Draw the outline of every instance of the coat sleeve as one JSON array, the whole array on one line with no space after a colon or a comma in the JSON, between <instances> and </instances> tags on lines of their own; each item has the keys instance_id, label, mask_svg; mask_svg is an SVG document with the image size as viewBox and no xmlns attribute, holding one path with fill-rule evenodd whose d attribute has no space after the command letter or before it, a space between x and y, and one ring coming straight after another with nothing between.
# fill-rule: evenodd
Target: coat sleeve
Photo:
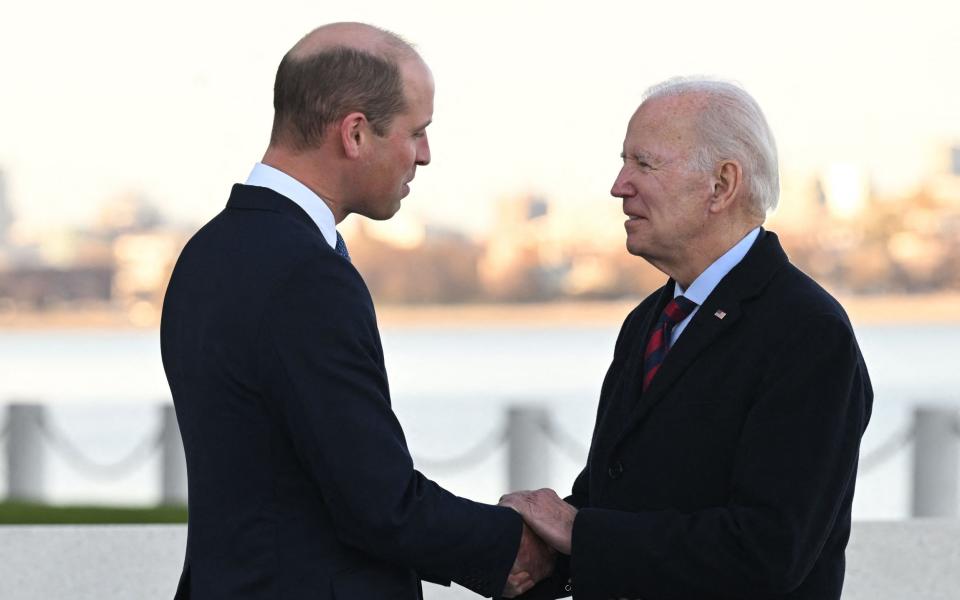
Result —
<instances>
[{"instance_id":1,"label":"coat sleeve","mask_svg":"<svg viewBox=\"0 0 960 600\"><path fill-rule=\"evenodd\" d=\"M786 594L800 585L818 557L855 479L860 439L869 417L869 382L850 326L836 314L823 314L798 324L772 360L743 426L727 504L687 513L671 510L631 512L590 508L580 509L574 523L571 565L575 590L607 590L668 598L686 598L706 595L758 598Z\"/></svg>"},{"instance_id":2,"label":"coat sleeve","mask_svg":"<svg viewBox=\"0 0 960 600\"><path fill-rule=\"evenodd\" d=\"M345 260L335 258L305 261L274 294L261 327L262 346L269 364L271 400L278 403L299 459L314 480L342 542L375 557L425 573L432 580L451 579L487 597L501 594L518 548L522 522L513 510L473 502L453 495L415 470L400 425L391 408L378 331L371 301L361 278Z\"/></svg>"}]
</instances>

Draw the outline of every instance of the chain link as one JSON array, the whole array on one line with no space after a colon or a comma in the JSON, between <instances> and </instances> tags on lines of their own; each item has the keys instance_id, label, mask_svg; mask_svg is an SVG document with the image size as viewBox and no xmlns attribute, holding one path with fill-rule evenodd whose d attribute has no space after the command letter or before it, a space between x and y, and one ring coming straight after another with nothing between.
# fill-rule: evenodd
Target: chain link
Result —
<instances>
[{"instance_id":1,"label":"chain link","mask_svg":"<svg viewBox=\"0 0 960 600\"><path fill-rule=\"evenodd\" d=\"M588 448L584 447L576 438L558 426L553 419L549 417L540 422L542 430L550 442L559 448L569 459L578 464L585 462L588 455Z\"/></svg>"},{"instance_id":2,"label":"chain link","mask_svg":"<svg viewBox=\"0 0 960 600\"><path fill-rule=\"evenodd\" d=\"M859 465L859 473L862 475L868 473L893 456L913 441L915 433L915 429L912 425L892 435L884 442L860 458Z\"/></svg>"},{"instance_id":3,"label":"chain link","mask_svg":"<svg viewBox=\"0 0 960 600\"><path fill-rule=\"evenodd\" d=\"M143 439L125 456L118 460L107 463L95 461L84 454L77 445L46 419L42 419L38 424L45 439L60 456L75 469L95 478L104 479L116 479L124 476L150 457L162 444L162 425L156 433ZM472 468L483 462L507 441L507 427L501 425L460 455L443 459L436 459L419 456L413 458L418 467L434 471L454 471ZM861 475L867 474L906 447L914 440L915 430L912 425L893 435L887 440L860 458L859 469ZM550 442L558 448L573 462L584 462L589 450L573 436L558 426L553 419L547 418L540 423L542 430ZM5 419L0 430L0 442L9 434L9 419ZM955 431L960 437L960 418L955 422Z\"/></svg>"},{"instance_id":4,"label":"chain link","mask_svg":"<svg viewBox=\"0 0 960 600\"><path fill-rule=\"evenodd\" d=\"M471 448L457 456L447 459L435 459L420 457L414 457L414 461L418 468L424 468L430 471L446 471L451 472L471 468L476 466L485 460L505 443L507 438L507 430L505 426L501 425L486 436Z\"/></svg>"},{"instance_id":5,"label":"chain link","mask_svg":"<svg viewBox=\"0 0 960 600\"><path fill-rule=\"evenodd\" d=\"M146 437L135 446L125 456L118 460L106 463L95 461L84 454L82 450L47 419L40 419L38 425L44 438L63 460L76 470L91 478L102 479L117 479L122 478L145 462L162 445L163 429L162 424L154 434Z\"/></svg>"}]
</instances>

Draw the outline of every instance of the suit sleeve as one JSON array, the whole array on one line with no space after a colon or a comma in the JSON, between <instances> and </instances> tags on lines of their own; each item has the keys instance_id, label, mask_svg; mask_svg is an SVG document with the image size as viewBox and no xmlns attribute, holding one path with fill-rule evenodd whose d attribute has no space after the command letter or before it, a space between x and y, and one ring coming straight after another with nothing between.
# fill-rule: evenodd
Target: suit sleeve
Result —
<instances>
[{"instance_id":1,"label":"suit sleeve","mask_svg":"<svg viewBox=\"0 0 960 600\"><path fill-rule=\"evenodd\" d=\"M271 396L278 402L300 459L315 481L342 542L375 557L425 573L432 580L451 579L487 597L500 595L518 548L522 522L513 510L476 503L450 494L414 469L401 428L390 406L388 386L372 303L361 279L349 264L334 256L327 260L310 260L296 270L274 297L264 319L261 335L272 373Z\"/></svg>"},{"instance_id":2,"label":"suit sleeve","mask_svg":"<svg viewBox=\"0 0 960 600\"><path fill-rule=\"evenodd\" d=\"M850 326L837 315L818 315L798 325L773 359L742 429L728 504L688 513L669 510L630 512L592 508L581 509L574 522L571 567L575 589L635 590L638 597L689 598L708 594L749 598L788 594L804 580L820 553L855 478L860 439L869 414L864 368Z\"/></svg>"}]
</instances>

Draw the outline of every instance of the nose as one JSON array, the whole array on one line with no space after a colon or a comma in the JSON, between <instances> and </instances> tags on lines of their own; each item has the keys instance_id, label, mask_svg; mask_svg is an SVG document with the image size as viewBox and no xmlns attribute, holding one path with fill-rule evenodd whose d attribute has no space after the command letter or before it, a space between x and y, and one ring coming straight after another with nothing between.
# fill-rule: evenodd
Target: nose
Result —
<instances>
[{"instance_id":1,"label":"nose","mask_svg":"<svg viewBox=\"0 0 960 600\"><path fill-rule=\"evenodd\" d=\"M422 166L428 165L430 163L431 157L428 138L425 134L420 140L417 146L416 160L416 164Z\"/></svg>"},{"instance_id":2,"label":"nose","mask_svg":"<svg viewBox=\"0 0 960 600\"><path fill-rule=\"evenodd\" d=\"M610 192L612 196L620 198L626 198L636 194L636 190L625 174L625 167L621 169L616 178Z\"/></svg>"}]
</instances>

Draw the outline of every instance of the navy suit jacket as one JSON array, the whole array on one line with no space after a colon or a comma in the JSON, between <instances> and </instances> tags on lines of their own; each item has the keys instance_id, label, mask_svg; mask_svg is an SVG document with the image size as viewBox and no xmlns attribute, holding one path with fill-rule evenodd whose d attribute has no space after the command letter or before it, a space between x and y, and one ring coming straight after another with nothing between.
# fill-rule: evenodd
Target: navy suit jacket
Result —
<instances>
[{"instance_id":1,"label":"navy suit jacket","mask_svg":"<svg viewBox=\"0 0 960 600\"><path fill-rule=\"evenodd\" d=\"M827 292L788 262L775 234L763 231L744 259L720 282L671 349L646 393L641 390L643 353L651 328L674 292L673 280L643 301L625 320L601 392L597 420L587 463L567 500L580 508L573 527L572 554L554 577L531 591L529 598L572 596L577 599L642 598L647 600L750 599L834 600L840 598L860 442L871 412L873 389L846 312Z\"/></svg>"},{"instance_id":2,"label":"navy suit jacket","mask_svg":"<svg viewBox=\"0 0 960 600\"><path fill-rule=\"evenodd\" d=\"M188 550L176 598L406 600L421 597L420 579L459 583L485 596L500 595L517 552L522 522L513 510L471 502L447 492L414 469L400 425L392 412L383 355L371 297L356 269L328 245L311 219L292 201L266 188L236 185L225 209L188 241L176 265L165 298L161 327L162 356L186 452L189 488Z\"/></svg>"}]
</instances>

